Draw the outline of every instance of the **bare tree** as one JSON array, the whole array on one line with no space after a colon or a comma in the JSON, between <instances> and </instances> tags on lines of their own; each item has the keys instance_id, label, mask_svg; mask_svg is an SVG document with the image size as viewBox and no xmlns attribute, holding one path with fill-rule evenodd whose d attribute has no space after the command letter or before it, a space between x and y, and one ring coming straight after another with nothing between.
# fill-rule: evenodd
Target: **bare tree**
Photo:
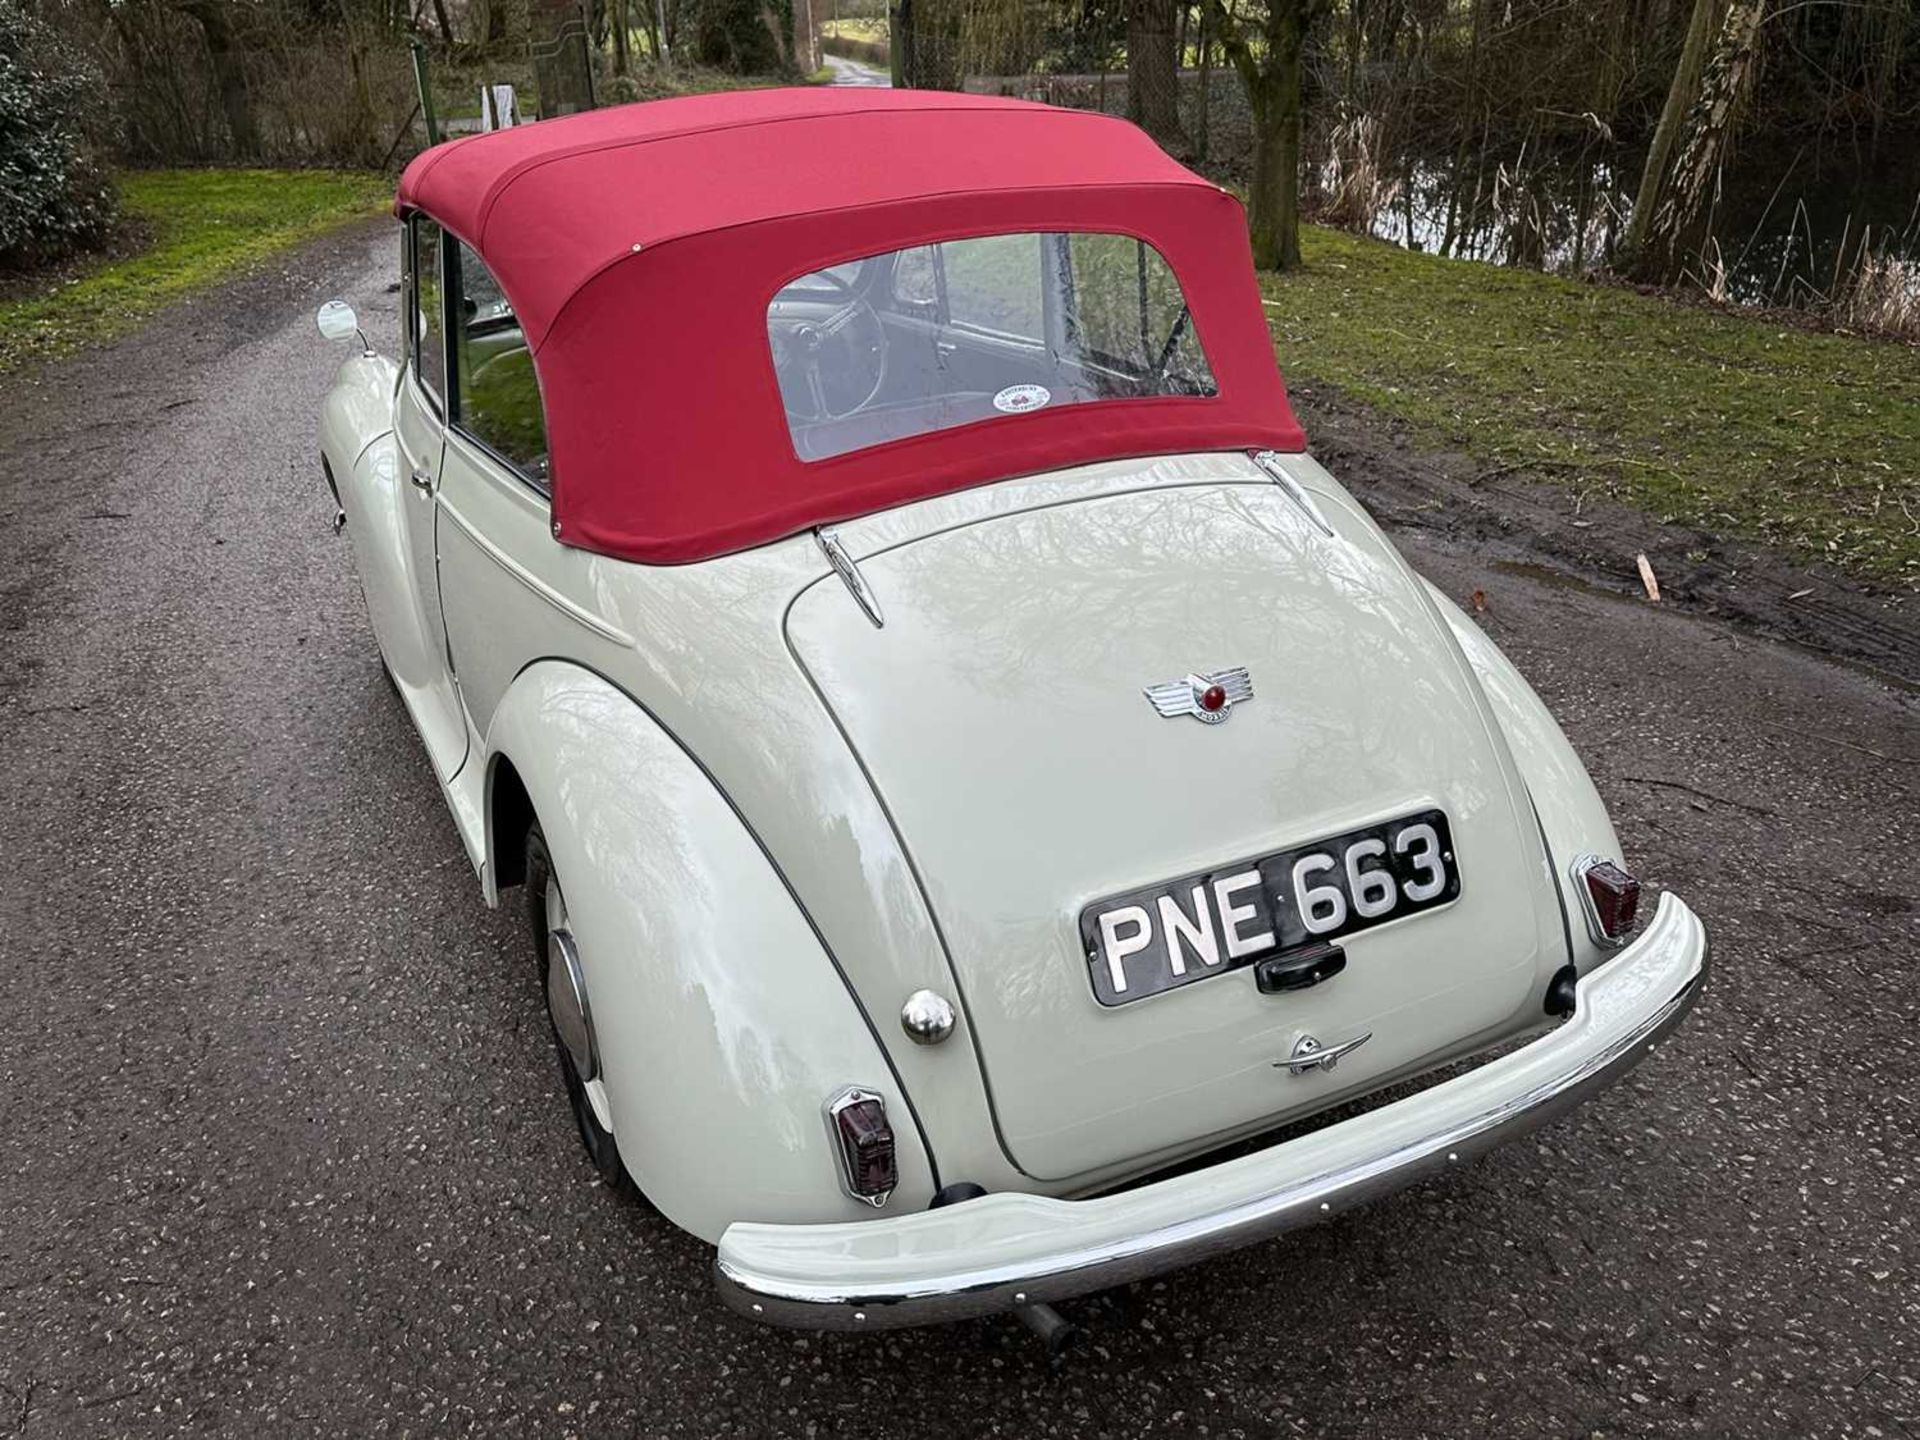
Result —
<instances>
[{"instance_id":1,"label":"bare tree","mask_svg":"<svg viewBox=\"0 0 1920 1440\"><path fill-rule=\"evenodd\" d=\"M1128 116L1166 149L1184 152L1187 147L1179 113L1176 13L1185 8L1174 0L1129 0L1127 12Z\"/></svg>"},{"instance_id":2,"label":"bare tree","mask_svg":"<svg viewBox=\"0 0 1920 1440\"><path fill-rule=\"evenodd\" d=\"M257 157L261 150L260 135L254 117L246 79L244 50L235 42L227 6L220 0L186 0L178 7L200 26L206 41L210 70L235 157L245 159Z\"/></svg>"},{"instance_id":3,"label":"bare tree","mask_svg":"<svg viewBox=\"0 0 1920 1440\"><path fill-rule=\"evenodd\" d=\"M610 11L613 48L613 74L626 75L630 71L631 19L628 0L611 0Z\"/></svg>"},{"instance_id":4,"label":"bare tree","mask_svg":"<svg viewBox=\"0 0 1920 1440\"><path fill-rule=\"evenodd\" d=\"M1210 147L1211 95L1213 40L1209 28L1209 12L1202 0L1197 19L1198 49L1198 74L1197 137L1195 147L1195 159L1203 164L1208 160Z\"/></svg>"},{"instance_id":5,"label":"bare tree","mask_svg":"<svg viewBox=\"0 0 1920 1440\"><path fill-rule=\"evenodd\" d=\"M1694 0L1689 28L1646 159L1621 252L1622 268L1633 268L1645 242L1681 127L1698 95L1700 77L1710 45L1719 0Z\"/></svg>"},{"instance_id":6,"label":"bare tree","mask_svg":"<svg viewBox=\"0 0 1920 1440\"><path fill-rule=\"evenodd\" d=\"M963 0L897 0L892 17L892 47L897 83L911 88L959 90L964 80L962 49Z\"/></svg>"},{"instance_id":7,"label":"bare tree","mask_svg":"<svg viewBox=\"0 0 1920 1440\"><path fill-rule=\"evenodd\" d=\"M1659 186L1659 199L1645 223L1634 217L1640 240L1632 261L1633 273L1647 279L1676 282L1705 246L1716 180L1736 133L1759 61L1759 32L1765 17L1766 0L1732 0L1681 131L1669 174Z\"/></svg>"},{"instance_id":8,"label":"bare tree","mask_svg":"<svg viewBox=\"0 0 1920 1440\"><path fill-rule=\"evenodd\" d=\"M1313 25L1333 8L1333 0L1265 0L1263 13L1257 21L1241 20L1220 0L1204 0L1215 32L1244 83L1253 117L1254 145L1250 211L1252 250L1257 268L1281 271L1299 266L1299 195L1302 152L1304 54Z\"/></svg>"},{"instance_id":9,"label":"bare tree","mask_svg":"<svg viewBox=\"0 0 1920 1440\"><path fill-rule=\"evenodd\" d=\"M813 0L791 0L792 21L791 32L791 49L792 63L802 76L811 76L821 68L822 60Z\"/></svg>"}]
</instances>

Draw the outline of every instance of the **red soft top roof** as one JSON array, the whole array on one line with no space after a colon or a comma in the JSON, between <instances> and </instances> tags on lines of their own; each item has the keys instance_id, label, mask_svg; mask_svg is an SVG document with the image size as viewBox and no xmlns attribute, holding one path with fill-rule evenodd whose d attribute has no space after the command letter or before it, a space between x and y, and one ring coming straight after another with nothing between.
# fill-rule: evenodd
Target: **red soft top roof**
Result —
<instances>
[{"instance_id":1,"label":"red soft top roof","mask_svg":"<svg viewBox=\"0 0 1920 1440\"><path fill-rule=\"evenodd\" d=\"M941 92L814 88L742 91L618 107L453 141L419 155L401 177L395 212L424 211L478 252L503 289L529 338L546 408L557 530L564 541L633 560L694 561L840 519L986 481L1107 458L1248 447L1303 448L1272 355L1237 200L1174 162L1137 128L1111 117L1000 98ZM1176 271L1219 385L1218 396L1112 400L991 419L807 462L793 450L766 336L766 305L785 281L843 260L973 234L1046 229L1113 231L1148 240Z\"/></svg>"}]
</instances>

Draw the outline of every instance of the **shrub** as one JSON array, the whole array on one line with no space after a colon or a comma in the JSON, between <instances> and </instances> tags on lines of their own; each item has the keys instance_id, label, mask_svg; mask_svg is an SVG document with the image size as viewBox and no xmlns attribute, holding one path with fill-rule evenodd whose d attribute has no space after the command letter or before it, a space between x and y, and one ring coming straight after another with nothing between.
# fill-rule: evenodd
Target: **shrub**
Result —
<instances>
[{"instance_id":1,"label":"shrub","mask_svg":"<svg viewBox=\"0 0 1920 1440\"><path fill-rule=\"evenodd\" d=\"M112 230L117 208L114 190L95 156L94 143L103 109L104 81L93 65L13 0L0 0L0 270L24 268L103 241Z\"/></svg>"}]
</instances>

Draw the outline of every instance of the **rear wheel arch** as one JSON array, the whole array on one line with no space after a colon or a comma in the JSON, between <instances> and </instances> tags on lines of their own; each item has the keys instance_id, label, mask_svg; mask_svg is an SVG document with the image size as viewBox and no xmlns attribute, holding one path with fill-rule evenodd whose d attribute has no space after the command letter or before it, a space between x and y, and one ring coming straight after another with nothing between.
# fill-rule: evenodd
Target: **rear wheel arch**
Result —
<instances>
[{"instance_id":1,"label":"rear wheel arch","mask_svg":"<svg viewBox=\"0 0 1920 1440\"><path fill-rule=\"evenodd\" d=\"M496 898L498 891L519 886L525 882L527 854L526 845L529 830L537 818L528 791L512 759L503 753L496 753L489 758L486 805L487 853L491 861L489 889Z\"/></svg>"},{"instance_id":2,"label":"rear wheel arch","mask_svg":"<svg viewBox=\"0 0 1920 1440\"><path fill-rule=\"evenodd\" d=\"M834 1092L853 1084L883 1096L895 1135L901 1182L889 1208L927 1204L938 1183L908 1097L857 1001L771 857L713 780L643 706L599 673L568 661L546 658L519 672L488 727L488 872L499 886L526 882L525 826L537 820L565 892L599 1044L613 1132L633 1178L667 1219L710 1241L735 1220L827 1221L866 1218L874 1212L842 1191L823 1106Z\"/></svg>"}]
</instances>

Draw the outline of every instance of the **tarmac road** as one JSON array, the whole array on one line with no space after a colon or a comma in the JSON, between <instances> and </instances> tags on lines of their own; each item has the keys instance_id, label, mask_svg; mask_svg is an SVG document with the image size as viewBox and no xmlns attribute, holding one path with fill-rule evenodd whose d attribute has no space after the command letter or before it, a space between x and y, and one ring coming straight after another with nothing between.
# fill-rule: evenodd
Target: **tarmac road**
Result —
<instances>
[{"instance_id":1,"label":"tarmac road","mask_svg":"<svg viewBox=\"0 0 1920 1440\"><path fill-rule=\"evenodd\" d=\"M596 1187L572 1137L516 908L486 911L417 742L381 675L345 543L333 540L316 460L315 411L339 355L313 333L314 304L345 293L390 346L395 244L384 225L327 240L106 350L6 386L0 413L0 730L6 757L0 902L0 1437L202 1434L1089 1435L1920 1435L1920 1124L1916 1124L1919 726L1913 690L1715 624L1512 565L1432 527L1405 533L1414 560L1456 597L1484 590L1489 628L1556 708L1593 769L1643 876L1686 894L1712 927L1719 969L1693 1020L1622 1086L1527 1143L1294 1238L1072 1307L1091 1343L1057 1372L1011 1321L884 1336L804 1336L753 1327L711 1298L706 1249ZM1343 473L1367 496L1365 463Z\"/></svg>"},{"instance_id":2,"label":"tarmac road","mask_svg":"<svg viewBox=\"0 0 1920 1440\"><path fill-rule=\"evenodd\" d=\"M826 67L833 72L832 85L839 86L875 88L891 87L892 81L888 72L849 57L823 53L821 57Z\"/></svg>"}]
</instances>

